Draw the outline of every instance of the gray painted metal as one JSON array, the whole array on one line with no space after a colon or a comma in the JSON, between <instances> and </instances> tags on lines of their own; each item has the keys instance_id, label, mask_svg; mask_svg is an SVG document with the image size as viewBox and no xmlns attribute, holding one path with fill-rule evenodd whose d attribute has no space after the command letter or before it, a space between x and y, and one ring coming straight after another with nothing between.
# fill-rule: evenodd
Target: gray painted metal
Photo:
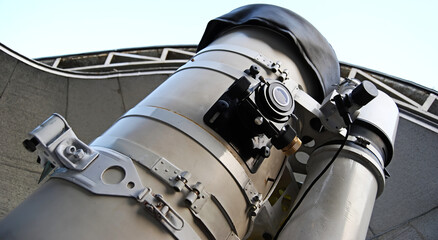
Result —
<instances>
[{"instance_id":1,"label":"gray painted metal","mask_svg":"<svg viewBox=\"0 0 438 240\"><path fill-rule=\"evenodd\" d=\"M22 148L21 142L29 131L55 111L64 115L79 136L89 142L100 134L107 128L124 112L146 96L154 88L167 78L170 71L140 72L136 69L132 72L98 75L91 75L78 72L69 72L65 75L63 70L52 68L28 59L1 46L0 59L0 108L1 112L0 131L1 136L0 141L0 196L0 213L4 216L35 189L40 169L34 161L35 157ZM436 116L423 106L421 110L409 101L401 99L396 102L402 110L395 146L394 158L388 169L392 176L387 181L385 192L376 202L367 239L437 239L436 226L438 222L436 209L438 204L438 179L436 175L437 164L436 157L438 153L434 143L438 142L437 125ZM347 77L350 72L356 72L355 77L363 80L371 77L389 87L380 89L388 93L395 90L404 96L412 97L422 107L431 96L436 96L436 92L410 85L390 76L343 63L341 65L342 77ZM58 188L68 195L70 191L66 189L76 189L65 183L66 188L62 185ZM80 91L90 87L95 88L92 93L79 95ZM29 210L29 221L37 221L39 217ZM51 179L40 191L54 187ZM118 83L107 89L107 85L112 82L111 76ZM122 237L124 233L122 228L113 238ZM79 80L85 76L101 80ZM88 222L78 223L86 231ZM61 210L63 206L55 204L51 208ZM85 237L84 233L76 233L78 238ZM70 56L64 56L62 60L68 60ZM78 103L82 108L74 108ZM112 217L109 213L104 217ZM105 99L113 100L106 103ZM390 96L401 98L394 94ZM137 225L142 226L141 220Z\"/></svg>"},{"instance_id":2,"label":"gray painted metal","mask_svg":"<svg viewBox=\"0 0 438 240\"><path fill-rule=\"evenodd\" d=\"M345 146L336 160L333 164L311 190L283 230L277 239L290 239L291 235L299 239L365 239L367 231L367 226L370 219L374 203L377 193L379 177L375 176L368 166L370 162L379 161L364 151L353 147ZM308 188L311 182L324 168L338 149L340 145L332 145L317 149L312 155L307 166L309 170L307 178L299 194L298 199L302 196L303 190Z\"/></svg>"},{"instance_id":3,"label":"gray painted metal","mask_svg":"<svg viewBox=\"0 0 438 240\"><path fill-rule=\"evenodd\" d=\"M185 133L202 146L216 158L226 169L240 186L245 196L248 203L252 203L252 198L258 195L259 193L243 168L234 158L224 145L208 132L201 128L194 122L176 113L169 110L155 107L142 107L133 108L121 117L124 118L139 116L153 119L169 125ZM101 138L93 143L93 145L97 145L101 139L105 142L105 137ZM126 153L130 153L127 150Z\"/></svg>"},{"instance_id":4,"label":"gray painted metal","mask_svg":"<svg viewBox=\"0 0 438 240\"><path fill-rule=\"evenodd\" d=\"M132 143L152 149L156 154L165 158L177 166L182 166L194 175L216 197L214 203L219 206L219 213L210 207L203 207L204 215L198 215L202 222L214 223L209 225L212 235L219 239L226 239L231 235L230 226L238 237L244 237L251 228L254 217L257 213L264 195L275 186L265 178L277 178L285 156L279 151L273 151L270 157L256 174L251 174L234 150L222 139L214 133L207 131L202 119L206 111L235 80L220 73L202 68L196 67L185 69L176 73L102 135L101 139L118 137ZM266 56L282 62L286 67L297 68L293 56L299 54L287 49L284 39L266 29L248 29L244 28L219 38L218 42L236 45L243 48L244 43L261 52ZM190 210L180 202L183 198L190 201L192 192L175 193L168 190L169 186L165 185L146 170L138 173L142 182L147 183L147 187L164 196L168 206L180 214L201 238L207 238L202 226L196 223ZM95 228L102 228L107 225L120 222L120 219L104 219L97 215L89 215L90 212L101 212L114 202L95 205L74 205L79 200L98 201L95 196L84 195L79 192L70 192L70 200L65 200L64 204L76 206L65 210L65 215L71 215L67 212L74 211L74 215L82 215L95 223ZM49 205L41 200L46 198L37 191L32 197L34 201L26 201L0 223L0 235L4 236L17 230L14 226L19 226L28 229L29 222L17 224L22 214L35 203L36 214L41 215ZM224 52L209 52L195 56L194 61L208 67L211 62L223 63L231 62L230 66L243 75L245 70L254 63L254 59L248 59L240 54ZM115 215L133 215L124 227L130 231L126 238L136 238L147 233L150 238L160 238L161 228L152 229L153 223L144 228L139 228L129 222L135 220L138 211L128 210L119 214L117 209L113 209ZM66 223L64 218L56 213L47 213L43 219L32 224L38 229L48 225L44 238L55 239L61 226ZM80 185L86 182L81 176L90 179L88 171L98 172L109 166L99 164L99 157L81 175L58 173L54 175L62 178L66 174L67 179ZM303 81L299 72L293 72L292 77L305 88L309 86ZM107 234L91 230L89 237L97 239L105 238ZM96 184L96 188L89 189L99 194L102 188L97 179L92 179ZM69 231L81 231L78 225L72 224ZM58 188L54 188L51 196L61 195ZM23 234L38 236L36 231L30 230ZM96 144L109 148L104 141L97 140ZM269 69L265 69L266 75L276 75ZM181 116L185 121L175 118L175 114ZM77 238L73 235L67 235L63 238ZM192 238L186 235L180 236L176 238ZM150 105L159 110L150 111ZM220 55L229 55L221 59ZM273 44L277 48L273 48L269 44ZM102 194L110 194L107 190ZM25 237L17 234L17 238ZM221 146L217 149L214 145Z\"/></svg>"}]
</instances>

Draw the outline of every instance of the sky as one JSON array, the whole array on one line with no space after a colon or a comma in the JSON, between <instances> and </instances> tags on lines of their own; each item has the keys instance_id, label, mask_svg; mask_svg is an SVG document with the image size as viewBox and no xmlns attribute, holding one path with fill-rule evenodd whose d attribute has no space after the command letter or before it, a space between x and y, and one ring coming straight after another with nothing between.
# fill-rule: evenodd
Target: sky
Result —
<instances>
[{"instance_id":1,"label":"sky","mask_svg":"<svg viewBox=\"0 0 438 240\"><path fill-rule=\"evenodd\" d=\"M305 18L321 32L333 47L339 60L345 62L365 67L415 82L433 89L438 90L438 74L434 73L438 66L438 12L438 0L330 0L247 1L243 0L194 1L146 0L103 1L83 0L68 1L56 0L0 0L0 42L15 51L30 58L53 56L136 47L189 44L198 44L209 20L215 18L243 5L255 3L268 3L288 8Z\"/></svg>"}]
</instances>

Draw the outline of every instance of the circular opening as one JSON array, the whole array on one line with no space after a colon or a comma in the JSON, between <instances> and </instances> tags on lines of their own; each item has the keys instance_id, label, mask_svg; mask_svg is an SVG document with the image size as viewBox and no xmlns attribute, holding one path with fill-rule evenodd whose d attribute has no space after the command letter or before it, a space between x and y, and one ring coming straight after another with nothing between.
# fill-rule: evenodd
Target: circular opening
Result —
<instances>
[{"instance_id":1,"label":"circular opening","mask_svg":"<svg viewBox=\"0 0 438 240\"><path fill-rule=\"evenodd\" d=\"M272 240L273 238L271 234L265 232L265 234L264 232L262 236L264 240Z\"/></svg>"},{"instance_id":2,"label":"circular opening","mask_svg":"<svg viewBox=\"0 0 438 240\"><path fill-rule=\"evenodd\" d=\"M313 118L310 120L310 124L311 128L317 132L322 132L324 131L324 127L321 122L319 118Z\"/></svg>"},{"instance_id":3,"label":"circular opening","mask_svg":"<svg viewBox=\"0 0 438 240\"><path fill-rule=\"evenodd\" d=\"M308 158L309 160L309 155L307 153L300 151L296 153L295 152L295 157L297 160L299 162L303 164L307 164Z\"/></svg>"},{"instance_id":4,"label":"circular opening","mask_svg":"<svg viewBox=\"0 0 438 240\"><path fill-rule=\"evenodd\" d=\"M312 139L312 140L305 144L303 145L306 147L311 148L315 146L316 144L315 140Z\"/></svg>"},{"instance_id":5,"label":"circular opening","mask_svg":"<svg viewBox=\"0 0 438 240\"><path fill-rule=\"evenodd\" d=\"M301 139L303 144L303 146L310 148L314 147L316 144L315 140L311 137L307 136L303 136Z\"/></svg>"},{"instance_id":6,"label":"circular opening","mask_svg":"<svg viewBox=\"0 0 438 240\"><path fill-rule=\"evenodd\" d=\"M135 186L134 182L129 182L127 185L128 188L131 189L135 187Z\"/></svg>"},{"instance_id":7,"label":"circular opening","mask_svg":"<svg viewBox=\"0 0 438 240\"><path fill-rule=\"evenodd\" d=\"M124 180L126 174L124 169L122 167L118 166L113 166L108 168L103 172L102 177L102 181L106 184L117 184Z\"/></svg>"},{"instance_id":8,"label":"circular opening","mask_svg":"<svg viewBox=\"0 0 438 240\"><path fill-rule=\"evenodd\" d=\"M288 92L287 94L286 90L281 87L278 86L273 89L273 95L274 99L279 105L284 106L288 106L290 102L290 98Z\"/></svg>"}]
</instances>

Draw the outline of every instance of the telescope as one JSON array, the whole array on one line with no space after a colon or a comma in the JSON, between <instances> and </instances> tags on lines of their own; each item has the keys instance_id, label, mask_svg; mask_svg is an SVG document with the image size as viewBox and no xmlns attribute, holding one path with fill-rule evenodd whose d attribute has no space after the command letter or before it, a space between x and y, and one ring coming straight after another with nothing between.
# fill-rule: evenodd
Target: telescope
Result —
<instances>
[{"instance_id":1,"label":"telescope","mask_svg":"<svg viewBox=\"0 0 438 240\"><path fill-rule=\"evenodd\" d=\"M108 130L89 144L84 143L61 115L55 113L31 132L23 144L27 150L38 153L38 161L43 169L40 181L49 178L41 187L0 222L0 239L276 239L365 239L375 200L383 191L387 175L385 168L391 161L398 120L398 108L390 97L376 88L371 82L340 77L339 63L333 49L324 37L307 21L289 10L272 5L256 4L241 7L209 22L194 56L148 96L116 121Z\"/></svg>"}]
</instances>

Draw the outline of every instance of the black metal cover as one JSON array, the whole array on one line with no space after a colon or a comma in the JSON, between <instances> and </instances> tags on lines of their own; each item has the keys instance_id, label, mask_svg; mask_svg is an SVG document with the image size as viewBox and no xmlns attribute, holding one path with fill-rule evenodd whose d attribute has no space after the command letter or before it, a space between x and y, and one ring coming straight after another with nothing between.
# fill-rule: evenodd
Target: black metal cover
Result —
<instances>
[{"instance_id":1,"label":"black metal cover","mask_svg":"<svg viewBox=\"0 0 438 240\"><path fill-rule=\"evenodd\" d=\"M320 100L333 90L335 85L339 83L340 79L340 67L335 52L328 42L317 29L306 20L295 13L287 9L272 5L262 4L245 5L226 14L210 21L198 46L197 52L201 50L207 46L217 38L225 31L231 28L241 25L249 25L266 27L282 34L292 41L291 42L297 46L306 61L313 70L319 80L321 87L324 96L313 96Z\"/></svg>"}]
</instances>

